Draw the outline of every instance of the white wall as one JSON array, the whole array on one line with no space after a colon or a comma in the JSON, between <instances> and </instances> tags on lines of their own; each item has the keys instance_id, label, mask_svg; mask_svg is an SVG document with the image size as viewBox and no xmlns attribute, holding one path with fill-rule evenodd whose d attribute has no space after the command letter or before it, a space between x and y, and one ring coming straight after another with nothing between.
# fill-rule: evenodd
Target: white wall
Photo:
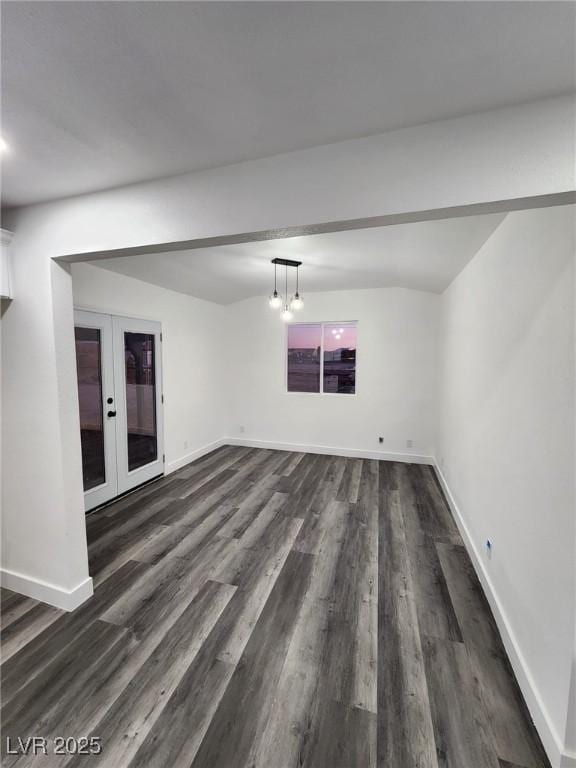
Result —
<instances>
[{"instance_id":1,"label":"white wall","mask_svg":"<svg viewBox=\"0 0 576 768\"><path fill-rule=\"evenodd\" d=\"M170 472L196 457L226 434L228 424L227 407L227 390L225 386L222 346L225 340L225 308L221 306L85 264L74 264L72 268L74 307L161 321L163 333L162 360L163 364L164 424L166 470Z\"/></svg>"},{"instance_id":2,"label":"white wall","mask_svg":"<svg viewBox=\"0 0 576 768\"><path fill-rule=\"evenodd\" d=\"M30 245L38 233L21 231L14 239L12 267L15 299L3 303L2 328L2 585L71 610L93 593L88 567L84 519L77 392L69 384L75 377L72 295L68 270L47 258L41 247Z\"/></svg>"},{"instance_id":3,"label":"white wall","mask_svg":"<svg viewBox=\"0 0 576 768\"><path fill-rule=\"evenodd\" d=\"M434 294L404 289L384 289L310 294L304 310L295 318L299 321L358 320L358 351L357 394L353 396L312 396L285 392L285 326L278 314L270 309L264 296L222 307L85 264L72 265L74 303L75 307L158 320L164 325L163 358L167 471L180 466L208 445L227 436L250 441L317 446L351 451L398 454L429 459L433 456L437 398L436 386L438 330L440 297ZM386 439L382 445L377 441L380 434Z\"/></svg>"},{"instance_id":4,"label":"white wall","mask_svg":"<svg viewBox=\"0 0 576 768\"><path fill-rule=\"evenodd\" d=\"M442 354L440 423L437 459L477 554L484 582L489 587L508 649L541 735L556 766L565 738L571 667L574 644L575 513L574 380L574 207L567 207L510 213L442 296ZM492 559L485 557L485 539L493 541Z\"/></svg>"},{"instance_id":5,"label":"white wall","mask_svg":"<svg viewBox=\"0 0 576 768\"><path fill-rule=\"evenodd\" d=\"M386 289L331 292L310 294L295 319L301 322L358 320L357 395L322 395L287 393L285 380L286 362L286 328L278 312L270 309L264 296L232 304L228 309L233 330L233 352L229 359L229 369L234 375L231 397L232 419L230 436L243 440L366 452L382 452L430 457L433 453L437 395L436 390L437 331L440 297L434 294L411 290L390 288ZM378 436L384 436L385 444L378 444ZM413 440L413 447L407 448L407 440Z\"/></svg>"}]
</instances>

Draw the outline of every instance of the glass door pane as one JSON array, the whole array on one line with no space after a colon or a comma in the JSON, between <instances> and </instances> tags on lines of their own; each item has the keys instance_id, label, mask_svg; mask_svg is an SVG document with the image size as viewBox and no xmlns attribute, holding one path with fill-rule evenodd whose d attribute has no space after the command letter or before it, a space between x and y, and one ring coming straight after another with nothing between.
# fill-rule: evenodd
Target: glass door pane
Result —
<instances>
[{"instance_id":1,"label":"glass door pane","mask_svg":"<svg viewBox=\"0 0 576 768\"><path fill-rule=\"evenodd\" d=\"M128 455L128 471L130 472L157 460L158 456L156 405L155 358L155 334L130 332L124 331L124 347L126 394L127 451Z\"/></svg>"},{"instance_id":2,"label":"glass door pane","mask_svg":"<svg viewBox=\"0 0 576 768\"><path fill-rule=\"evenodd\" d=\"M80 419L84 492L104 484L106 480L103 411L101 348L101 329L93 328L75 327L75 339Z\"/></svg>"}]
</instances>

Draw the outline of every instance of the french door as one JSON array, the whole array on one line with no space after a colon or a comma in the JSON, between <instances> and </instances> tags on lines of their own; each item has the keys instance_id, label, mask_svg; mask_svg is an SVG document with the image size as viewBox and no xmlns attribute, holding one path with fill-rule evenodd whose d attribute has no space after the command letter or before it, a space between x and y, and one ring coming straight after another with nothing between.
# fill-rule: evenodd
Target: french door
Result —
<instances>
[{"instance_id":1,"label":"french door","mask_svg":"<svg viewBox=\"0 0 576 768\"><path fill-rule=\"evenodd\" d=\"M159 475L164 473L162 388L161 381L161 326L156 322L77 310L75 314L75 334L85 507L87 511Z\"/></svg>"}]
</instances>

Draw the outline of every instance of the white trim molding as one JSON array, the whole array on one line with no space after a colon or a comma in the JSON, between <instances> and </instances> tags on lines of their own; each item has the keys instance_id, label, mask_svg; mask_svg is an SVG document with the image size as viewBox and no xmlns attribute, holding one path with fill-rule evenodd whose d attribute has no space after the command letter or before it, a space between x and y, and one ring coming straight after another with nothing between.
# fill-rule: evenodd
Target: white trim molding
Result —
<instances>
[{"instance_id":1,"label":"white trim molding","mask_svg":"<svg viewBox=\"0 0 576 768\"><path fill-rule=\"evenodd\" d=\"M12 273L10 243L11 244L13 233L4 229L0 229L0 297L9 299L13 298L13 286Z\"/></svg>"},{"instance_id":2,"label":"white trim molding","mask_svg":"<svg viewBox=\"0 0 576 768\"><path fill-rule=\"evenodd\" d=\"M175 460L166 463L165 468L165 475L168 475L209 453L229 443L229 439L221 438L201 447Z\"/></svg>"},{"instance_id":3,"label":"white trim molding","mask_svg":"<svg viewBox=\"0 0 576 768\"><path fill-rule=\"evenodd\" d=\"M379 451L309 444L286 443L254 439L247 439L235 437L228 437L221 443L238 446L308 453L341 456L353 458L359 458L433 465L435 459L431 456L414 454Z\"/></svg>"},{"instance_id":4,"label":"white trim molding","mask_svg":"<svg viewBox=\"0 0 576 768\"><path fill-rule=\"evenodd\" d=\"M28 576L5 569L0 569L0 586L6 588L31 598L35 599L66 611L72 611L93 595L93 585L91 576L87 578L71 590Z\"/></svg>"},{"instance_id":5,"label":"white trim molding","mask_svg":"<svg viewBox=\"0 0 576 768\"><path fill-rule=\"evenodd\" d=\"M552 722L508 618L480 554L473 540L463 515L438 464L435 460L434 467L465 545L495 618L505 649L510 661L515 675L545 750L553 768L576 768L576 755L563 752L563 743Z\"/></svg>"}]
</instances>

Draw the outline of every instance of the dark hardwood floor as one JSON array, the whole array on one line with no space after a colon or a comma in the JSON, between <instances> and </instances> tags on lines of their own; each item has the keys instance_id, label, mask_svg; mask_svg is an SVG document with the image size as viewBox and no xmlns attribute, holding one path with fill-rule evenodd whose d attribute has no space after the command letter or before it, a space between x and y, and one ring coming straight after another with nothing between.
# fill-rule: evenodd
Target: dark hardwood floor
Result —
<instances>
[{"instance_id":1,"label":"dark hardwood floor","mask_svg":"<svg viewBox=\"0 0 576 768\"><path fill-rule=\"evenodd\" d=\"M182 768L400 768L542 768L548 764L510 668L492 616L431 467L231 447L225 447L87 518L91 570L96 595L71 615L3 590L2 740L3 766L86 766ZM47 755L7 755L6 738L88 736L101 737L102 755L55 756L50 741Z\"/></svg>"}]
</instances>

